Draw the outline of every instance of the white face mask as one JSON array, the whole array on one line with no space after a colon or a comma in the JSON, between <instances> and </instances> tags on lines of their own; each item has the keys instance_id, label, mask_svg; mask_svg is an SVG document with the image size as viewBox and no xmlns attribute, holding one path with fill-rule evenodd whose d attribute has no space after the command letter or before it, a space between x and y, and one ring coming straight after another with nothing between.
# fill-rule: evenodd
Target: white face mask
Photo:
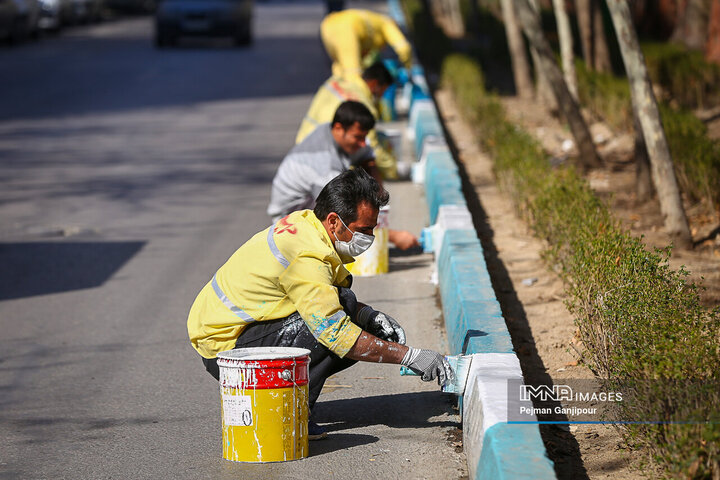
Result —
<instances>
[{"instance_id":1,"label":"white face mask","mask_svg":"<svg viewBox=\"0 0 720 480\"><path fill-rule=\"evenodd\" d=\"M374 236L365 234L358 232L352 232L352 237L349 242L341 241L337 238L337 235L333 232L336 239L334 243L337 251L341 254L347 255L354 258L366 251L372 244L374 240ZM346 229L351 230L344 223L342 219L338 216L338 218Z\"/></svg>"}]
</instances>

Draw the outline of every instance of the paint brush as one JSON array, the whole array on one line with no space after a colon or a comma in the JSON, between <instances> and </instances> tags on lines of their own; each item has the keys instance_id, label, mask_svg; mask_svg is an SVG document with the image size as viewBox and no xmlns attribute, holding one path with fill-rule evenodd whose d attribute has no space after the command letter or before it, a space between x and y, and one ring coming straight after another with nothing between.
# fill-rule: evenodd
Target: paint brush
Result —
<instances>
[{"instance_id":1,"label":"paint brush","mask_svg":"<svg viewBox=\"0 0 720 480\"><path fill-rule=\"evenodd\" d=\"M448 382L442 387L442 391L446 393L452 393L458 395L463 395L465 390L468 376L473 355L456 355L452 356L445 356L446 359L455 373L455 380L452 382ZM402 366L400 372L401 375L419 376L408 367Z\"/></svg>"}]
</instances>

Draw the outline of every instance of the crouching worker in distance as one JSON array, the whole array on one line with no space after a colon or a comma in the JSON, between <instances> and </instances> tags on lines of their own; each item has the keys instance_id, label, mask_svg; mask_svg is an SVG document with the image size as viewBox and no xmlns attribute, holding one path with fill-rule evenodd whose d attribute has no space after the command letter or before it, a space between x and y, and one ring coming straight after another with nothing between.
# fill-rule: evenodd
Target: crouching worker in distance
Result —
<instances>
[{"instance_id":1,"label":"crouching worker in distance","mask_svg":"<svg viewBox=\"0 0 720 480\"><path fill-rule=\"evenodd\" d=\"M454 372L442 354L433 351L406 346L404 329L393 318L358 301L351 289L352 275L343 267L372 244L379 209L388 203L389 195L363 168L343 172L328 183L318 195L314 209L293 212L254 236L237 250L199 293L189 313L188 330L192 345L199 353L208 372L218 380L219 372L216 356L219 352L236 348L263 346L297 347L310 349L309 407L311 411L327 378L359 361L402 364L419 374L424 381L438 380L441 385L454 381ZM310 439L322 438L327 435L321 427L310 421L309 429Z\"/></svg>"}]
</instances>

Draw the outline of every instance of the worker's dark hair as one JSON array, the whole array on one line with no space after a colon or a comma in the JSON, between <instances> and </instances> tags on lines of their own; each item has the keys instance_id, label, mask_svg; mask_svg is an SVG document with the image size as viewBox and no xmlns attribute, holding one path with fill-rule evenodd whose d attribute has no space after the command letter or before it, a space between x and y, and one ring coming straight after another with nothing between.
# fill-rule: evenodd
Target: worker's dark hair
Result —
<instances>
[{"instance_id":1,"label":"worker's dark hair","mask_svg":"<svg viewBox=\"0 0 720 480\"><path fill-rule=\"evenodd\" d=\"M395 81L391 74L382 61L377 61L368 67L363 71L362 78L366 80L375 80L381 85L385 86L389 86Z\"/></svg>"},{"instance_id":2,"label":"worker's dark hair","mask_svg":"<svg viewBox=\"0 0 720 480\"><path fill-rule=\"evenodd\" d=\"M332 179L322 190L316 200L314 213L319 220L324 221L330 213L334 212L339 215L346 225L357 220L357 213L359 204L366 202L375 209L379 209L389 203L389 193L371 176L361 168L356 168L344 172Z\"/></svg>"},{"instance_id":3,"label":"worker's dark hair","mask_svg":"<svg viewBox=\"0 0 720 480\"><path fill-rule=\"evenodd\" d=\"M335 123L340 123L345 131L357 122L363 130L371 130L375 124L375 119L369 109L362 103L355 101L345 101L338 106L330 126L335 125Z\"/></svg>"}]
</instances>

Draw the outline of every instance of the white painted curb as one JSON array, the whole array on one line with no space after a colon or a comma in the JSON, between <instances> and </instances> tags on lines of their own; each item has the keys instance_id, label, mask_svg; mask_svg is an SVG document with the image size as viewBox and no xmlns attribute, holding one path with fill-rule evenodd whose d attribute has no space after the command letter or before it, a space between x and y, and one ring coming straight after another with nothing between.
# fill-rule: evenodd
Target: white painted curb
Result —
<instances>
[{"instance_id":1,"label":"white painted curb","mask_svg":"<svg viewBox=\"0 0 720 480\"><path fill-rule=\"evenodd\" d=\"M526 403L528 407L532 407L532 403L508 398L508 380L523 380L519 359L514 353L481 353L472 355L472 359L465 390L463 405L463 443L467 458L468 468L472 470L477 467L482 449L486 431L495 424L508 421L508 408L511 401L515 405ZM527 421L535 421L537 417L528 415ZM469 478L476 478L476 472L472 471Z\"/></svg>"}]
</instances>

